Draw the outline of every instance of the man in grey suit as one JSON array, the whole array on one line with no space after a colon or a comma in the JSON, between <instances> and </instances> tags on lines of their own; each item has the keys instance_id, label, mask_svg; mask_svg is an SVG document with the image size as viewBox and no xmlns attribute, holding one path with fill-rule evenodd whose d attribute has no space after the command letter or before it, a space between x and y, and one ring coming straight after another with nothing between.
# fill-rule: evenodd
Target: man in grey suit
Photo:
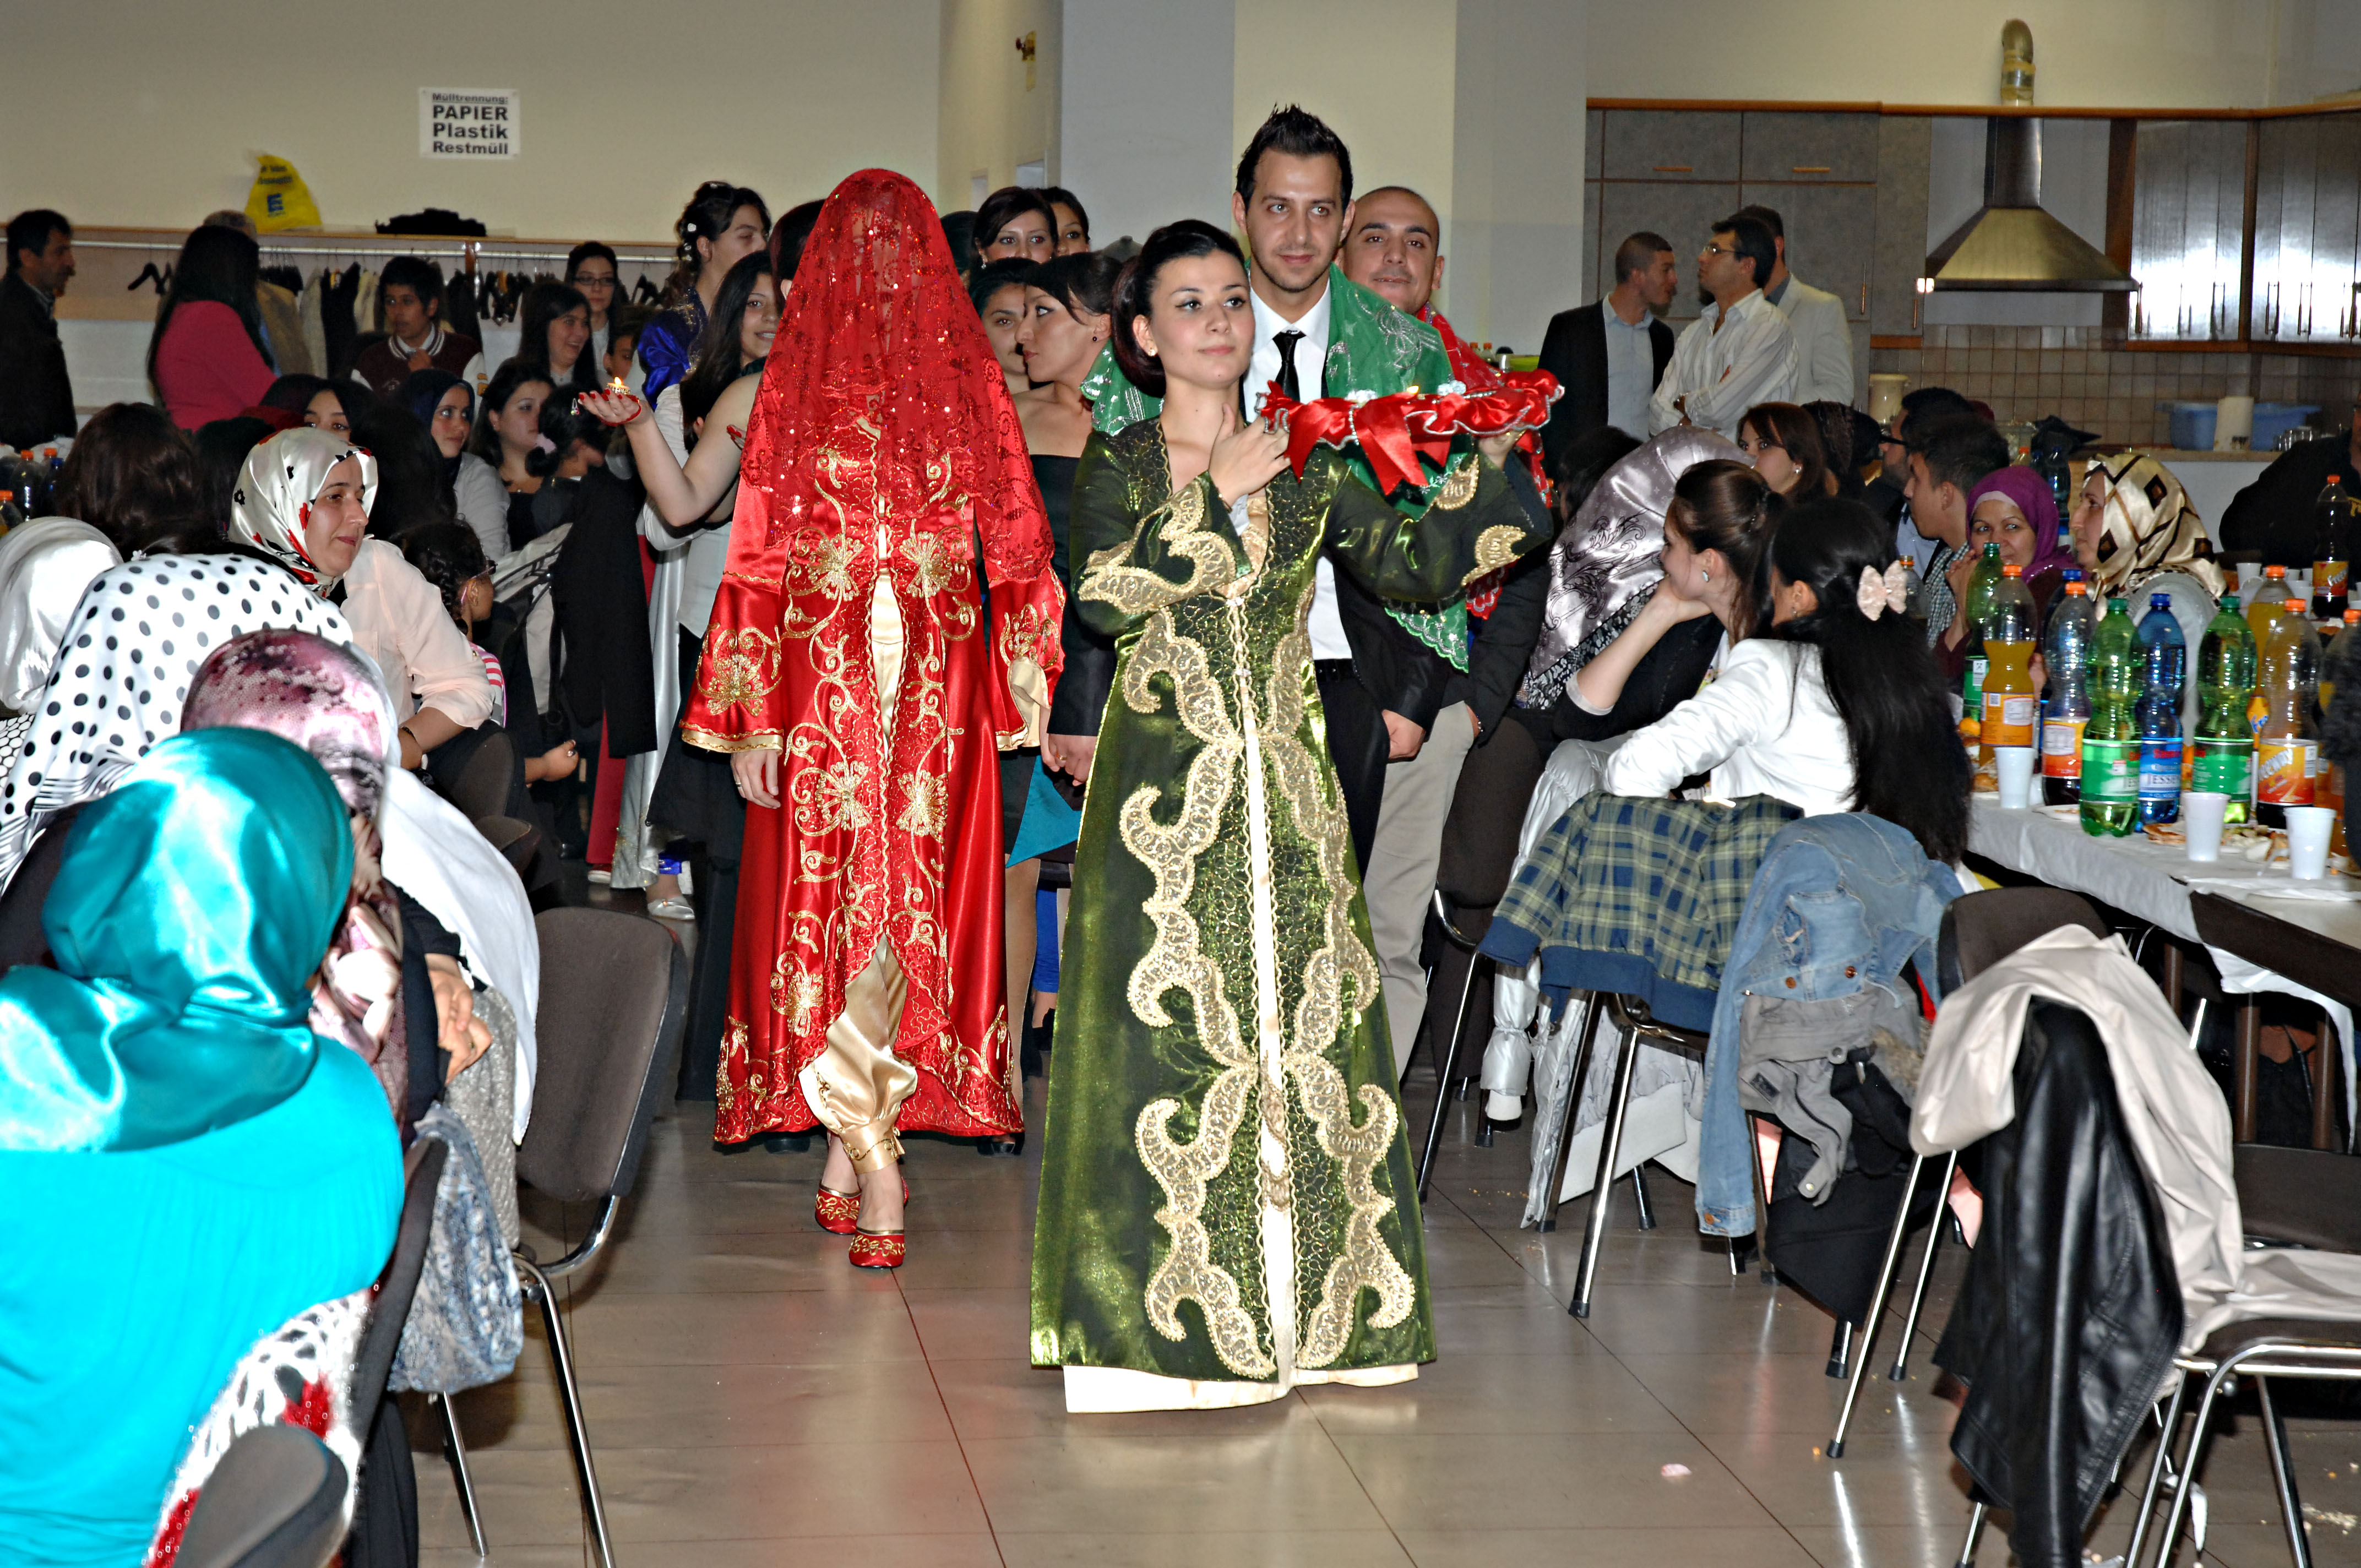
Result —
<instances>
[{"instance_id":1,"label":"man in grey suit","mask_svg":"<svg viewBox=\"0 0 2361 1568\"><path fill-rule=\"evenodd\" d=\"M1755 218L1772 231L1777 260L1764 286L1765 298L1786 315L1797 352L1797 385L1795 396L1798 403L1825 400L1850 405L1855 398L1851 333L1841 301L1836 295L1804 283L1788 270L1783 218L1776 211L1759 203L1742 208L1739 215Z\"/></svg>"},{"instance_id":2,"label":"man in grey suit","mask_svg":"<svg viewBox=\"0 0 2361 1568\"><path fill-rule=\"evenodd\" d=\"M1675 254L1668 240L1645 230L1625 238L1615 251L1613 289L1598 302L1553 316L1537 365L1556 378L1564 389L1543 433L1544 454L1553 465L1577 436L1610 423L1644 441L1647 434L1647 401L1674 354L1675 334L1656 316L1672 303L1677 285Z\"/></svg>"}]
</instances>

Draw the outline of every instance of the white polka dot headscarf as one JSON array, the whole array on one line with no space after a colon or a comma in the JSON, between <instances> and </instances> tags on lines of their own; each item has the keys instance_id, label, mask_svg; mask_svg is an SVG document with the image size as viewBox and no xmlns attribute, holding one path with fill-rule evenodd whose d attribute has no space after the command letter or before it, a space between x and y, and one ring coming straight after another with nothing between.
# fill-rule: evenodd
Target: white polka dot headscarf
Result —
<instances>
[{"instance_id":1,"label":"white polka dot headscarf","mask_svg":"<svg viewBox=\"0 0 2361 1568\"><path fill-rule=\"evenodd\" d=\"M60 811L104 795L154 746L178 732L193 673L220 644L247 632L270 628L295 628L349 647L354 636L341 611L280 568L245 556L166 554L129 561L93 578L70 619L49 679L29 711L31 729L0 787L0 887L11 879L38 835Z\"/></svg>"},{"instance_id":2,"label":"white polka dot headscarf","mask_svg":"<svg viewBox=\"0 0 2361 1568\"><path fill-rule=\"evenodd\" d=\"M324 595L337 581L313 564L303 541L313 502L326 484L329 472L346 456L357 457L361 472L364 510L372 510L378 489L378 466L372 455L342 436L316 428L297 426L258 444L247 456L232 498L231 536L258 549Z\"/></svg>"}]
</instances>

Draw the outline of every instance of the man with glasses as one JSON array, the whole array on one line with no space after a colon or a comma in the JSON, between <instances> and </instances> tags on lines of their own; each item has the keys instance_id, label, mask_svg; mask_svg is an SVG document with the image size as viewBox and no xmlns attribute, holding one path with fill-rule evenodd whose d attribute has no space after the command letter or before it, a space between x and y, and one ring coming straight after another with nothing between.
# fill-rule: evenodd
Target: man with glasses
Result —
<instances>
[{"instance_id":1,"label":"man with glasses","mask_svg":"<svg viewBox=\"0 0 2361 1568\"><path fill-rule=\"evenodd\" d=\"M1776 263L1775 245L1768 228L1756 218L1736 214L1718 225L1698 259L1699 294L1705 309L1677 339L1673 358L1649 403L1649 434L1685 424L1711 429L1733 440L1745 411L1763 401L1793 401L1797 382L1797 353L1786 318L1762 292Z\"/></svg>"},{"instance_id":2,"label":"man with glasses","mask_svg":"<svg viewBox=\"0 0 2361 1568\"><path fill-rule=\"evenodd\" d=\"M2309 570L2315 557L2313 503L2332 474L2340 477L2347 490L2361 494L2361 396L2356 399L2346 432L2306 441L2279 455L2262 474L2232 499L2222 516L2219 542L2224 551L2262 551L2264 564Z\"/></svg>"},{"instance_id":3,"label":"man with glasses","mask_svg":"<svg viewBox=\"0 0 2361 1568\"><path fill-rule=\"evenodd\" d=\"M1794 401L1804 403L1823 400L1850 405L1855 396L1851 334L1842 302L1835 295L1805 283L1789 271L1784 221L1778 211L1757 203L1741 209L1740 215L1756 218L1772 233L1775 256L1773 267L1764 281L1765 298L1787 317L1797 348L1798 372Z\"/></svg>"}]
</instances>

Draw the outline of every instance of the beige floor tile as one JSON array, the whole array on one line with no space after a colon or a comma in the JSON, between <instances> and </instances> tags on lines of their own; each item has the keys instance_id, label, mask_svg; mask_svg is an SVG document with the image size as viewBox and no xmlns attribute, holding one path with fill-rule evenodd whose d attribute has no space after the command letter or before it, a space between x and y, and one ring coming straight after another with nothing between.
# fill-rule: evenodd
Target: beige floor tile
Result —
<instances>
[{"instance_id":1,"label":"beige floor tile","mask_svg":"<svg viewBox=\"0 0 2361 1568\"><path fill-rule=\"evenodd\" d=\"M812 1290L841 1293L894 1292L896 1285L887 1271L854 1269L848 1261L846 1240L807 1224L802 1230L762 1233L653 1233L616 1240L578 1278L574 1289L577 1302L604 1295L653 1292L664 1293L765 1292Z\"/></svg>"},{"instance_id":2,"label":"beige floor tile","mask_svg":"<svg viewBox=\"0 0 2361 1568\"><path fill-rule=\"evenodd\" d=\"M1693 1352L1686 1354L1625 1354L1617 1358L1690 1430L1803 1434L1823 1440L1831 1434L1848 1385L1827 1376L1825 1354L1793 1354ZM1898 1432L1947 1442L1957 1407L1931 1392L1938 1375L1922 1355L1898 1386L1883 1376L1888 1359L1881 1354L1864 1384L1848 1434L1847 1453L1863 1453L1885 1434Z\"/></svg>"},{"instance_id":3,"label":"beige floor tile","mask_svg":"<svg viewBox=\"0 0 2361 1568\"><path fill-rule=\"evenodd\" d=\"M949 1442L873 1443L844 1441L815 1444L679 1449L614 1449L598 1454L612 1537L619 1542L733 1541L870 1532L917 1536L977 1533L988 1528L958 1443Z\"/></svg>"},{"instance_id":4,"label":"beige floor tile","mask_svg":"<svg viewBox=\"0 0 2361 1568\"><path fill-rule=\"evenodd\" d=\"M792 1568L800 1564L827 1564L833 1568L999 1568L1004 1561L990 1533L882 1534L824 1537L795 1532L786 1538L730 1541L633 1541L622 1568Z\"/></svg>"},{"instance_id":5,"label":"beige floor tile","mask_svg":"<svg viewBox=\"0 0 2361 1568\"><path fill-rule=\"evenodd\" d=\"M1336 1435L1335 1442L1389 1523L1402 1532L1546 1528L1762 1527L1771 1522L1762 1508L1701 1443L1685 1432L1415 1436ZM1667 1464L1687 1466L1686 1475L1666 1476L1662 1468Z\"/></svg>"},{"instance_id":6,"label":"beige floor tile","mask_svg":"<svg viewBox=\"0 0 2361 1568\"><path fill-rule=\"evenodd\" d=\"M1029 1355L1030 1308L1029 1288L1019 1286L956 1288L904 1288L903 1295L927 1357L933 1361L997 1359L1023 1365Z\"/></svg>"},{"instance_id":7,"label":"beige floor tile","mask_svg":"<svg viewBox=\"0 0 2361 1568\"><path fill-rule=\"evenodd\" d=\"M784 1291L770 1295L615 1293L594 1298L573 1310L568 1318L580 1360L609 1365L823 1365L920 1357L920 1348L906 1309L897 1292Z\"/></svg>"},{"instance_id":8,"label":"beige floor tile","mask_svg":"<svg viewBox=\"0 0 2361 1568\"><path fill-rule=\"evenodd\" d=\"M1279 1430L1220 1435L1147 1436L1093 1432L1086 1418L1077 1418L1054 1435L1027 1439L963 1439L962 1446L994 1529L1021 1534L1236 1533L1383 1530L1384 1522L1335 1448L1314 1422L1290 1422Z\"/></svg>"},{"instance_id":9,"label":"beige floor tile","mask_svg":"<svg viewBox=\"0 0 2361 1568\"><path fill-rule=\"evenodd\" d=\"M1654 1529L1527 1530L1516 1530L1472 1529L1447 1532L1403 1531L1400 1541L1420 1568L1815 1568L1815 1559L1783 1531L1773 1529L1697 1528L1671 1525Z\"/></svg>"},{"instance_id":10,"label":"beige floor tile","mask_svg":"<svg viewBox=\"0 0 2361 1568\"><path fill-rule=\"evenodd\" d=\"M1022 1288L1030 1285L1030 1231L960 1230L912 1233L904 1266L895 1272L905 1289L931 1289L982 1288Z\"/></svg>"},{"instance_id":11,"label":"beige floor tile","mask_svg":"<svg viewBox=\"0 0 2361 1568\"><path fill-rule=\"evenodd\" d=\"M1320 1422L1299 1397L1228 1410L1118 1412L1070 1417L1065 1410L1062 1372L1002 1357L989 1360L932 1361L930 1366L960 1440L1049 1438L1071 1430L1086 1440L1118 1435L1223 1438L1291 1431L1309 1435L1320 1431ZM1389 1391L1368 1391L1376 1398Z\"/></svg>"},{"instance_id":12,"label":"beige floor tile","mask_svg":"<svg viewBox=\"0 0 2361 1568\"><path fill-rule=\"evenodd\" d=\"M1389 1531L1364 1530L1209 1535L1197 1533L1150 1534L999 1534L996 1541L1007 1568L1204 1568L1210 1561L1226 1568L1411 1568L1411 1561Z\"/></svg>"},{"instance_id":13,"label":"beige floor tile","mask_svg":"<svg viewBox=\"0 0 2361 1568\"><path fill-rule=\"evenodd\" d=\"M418 1568L590 1568L595 1559L586 1541L581 1546L503 1546L492 1541L488 1557L478 1559L471 1545L456 1548L421 1548ZM421 1475L422 1488L426 1485L425 1476ZM633 1568L641 1568L635 1558Z\"/></svg>"},{"instance_id":14,"label":"beige floor tile","mask_svg":"<svg viewBox=\"0 0 2361 1568\"><path fill-rule=\"evenodd\" d=\"M1791 1289L1766 1288L1750 1276L1730 1281L1726 1276L1721 1283L1707 1286L1598 1285L1584 1324L1609 1352L1619 1354L1720 1353L1818 1354L1825 1363L1834 1320ZM1548 1283L1560 1300L1570 1299L1571 1274Z\"/></svg>"},{"instance_id":15,"label":"beige floor tile","mask_svg":"<svg viewBox=\"0 0 2361 1568\"><path fill-rule=\"evenodd\" d=\"M1845 1459L1830 1462L1819 1453L1824 1438L1813 1434L1752 1431L1738 1433L1699 1433L1699 1438L1781 1523L1789 1527L1903 1525L1944 1530L1966 1519L1965 1477L1955 1475L1946 1434L1926 1433L1907 1444L1894 1434L1849 1443Z\"/></svg>"},{"instance_id":16,"label":"beige floor tile","mask_svg":"<svg viewBox=\"0 0 2361 1568\"><path fill-rule=\"evenodd\" d=\"M1373 1391L1332 1386L1305 1387L1300 1395L1330 1431L1336 1434L1415 1434L1610 1431L1658 1432L1677 1431L1679 1424L1642 1381L1611 1356L1589 1354L1522 1355L1453 1354L1423 1366L1413 1383Z\"/></svg>"},{"instance_id":17,"label":"beige floor tile","mask_svg":"<svg viewBox=\"0 0 2361 1568\"><path fill-rule=\"evenodd\" d=\"M610 1447L694 1447L826 1442L849 1433L876 1443L949 1440L954 1435L928 1367L921 1360L896 1359L810 1366L610 1365L586 1362L577 1367L587 1426L596 1453ZM568 1442L554 1386L544 1372L461 1396L462 1431L473 1447L565 1447Z\"/></svg>"},{"instance_id":18,"label":"beige floor tile","mask_svg":"<svg viewBox=\"0 0 2361 1568\"><path fill-rule=\"evenodd\" d=\"M1472 1224L1428 1231L1424 1236L1427 1268L1430 1279L1447 1277L1458 1288L1471 1288L1520 1287L1529 1282L1521 1259L1488 1233Z\"/></svg>"},{"instance_id":19,"label":"beige floor tile","mask_svg":"<svg viewBox=\"0 0 2361 1568\"><path fill-rule=\"evenodd\" d=\"M497 1549L577 1547L583 1540L583 1512L570 1453L562 1449L505 1448L471 1452L468 1462L481 1521L489 1542ZM469 1540L451 1474L437 1452L414 1453L419 1498L421 1549L467 1550Z\"/></svg>"},{"instance_id":20,"label":"beige floor tile","mask_svg":"<svg viewBox=\"0 0 2361 1568\"><path fill-rule=\"evenodd\" d=\"M1928 1520L1919 1525L1842 1526L1794 1526L1793 1535L1823 1568L1957 1568L1959 1550L1963 1541L1968 1509L1963 1498L1954 1517ZM2005 1538L1997 1528L1986 1529L1975 1559L1977 1568L2006 1568L2011 1560Z\"/></svg>"},{"instance_id":21,"label":"beige floor tile","mask_svg":"<svg viewBox=\"0 0 2361 1568\"><path fill-rule=\"evenodd\" d=\"M1437 1354L1582 1354L1598 1352L1600 1344L1581 1321L1567 1315L1564 1304L1535 1285L1461 1289L1437 1284L1431 1290Z\"/></svg>"}]
</instances>

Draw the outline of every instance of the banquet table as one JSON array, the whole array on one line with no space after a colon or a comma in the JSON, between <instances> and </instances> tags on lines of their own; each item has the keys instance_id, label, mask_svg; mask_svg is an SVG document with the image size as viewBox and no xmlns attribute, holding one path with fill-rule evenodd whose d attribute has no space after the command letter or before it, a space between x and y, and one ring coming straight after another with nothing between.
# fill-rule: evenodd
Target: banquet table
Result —
<instances>
[{"instance_id":1,"label":"banquet table","mask_svg":"<svg viewBox=\"0 0 2361 1568\"><path fill-rule=\"evenodd\" d=\"M2354 1012L2361 1003L2361 881L2336 874L2319 882L2296 882L2286 869L2247 861L2229 850L2215 862L2191 862L2182 848L2159 844L2137 834L2120 839L2085 835L2072 806L2005 810L1988 794L1972 800L1969 851L2015 872L2087 895L2184 941L2207 948L2226 992L2241 994L2276 992L2320 1004L2334 1026L2342 1051L2348 1125L2356 1105ZM2234 1110L2239 1139L2253 1139L2259 1014L2250 1003L2240 1009L2234 1069ZM2178 1007L2181 987L2180 948L2168 949L2164 987ZM2325 1146L2330 1122L2323 1095L2314 1141Z\"/></svg>"}]
</instances>

